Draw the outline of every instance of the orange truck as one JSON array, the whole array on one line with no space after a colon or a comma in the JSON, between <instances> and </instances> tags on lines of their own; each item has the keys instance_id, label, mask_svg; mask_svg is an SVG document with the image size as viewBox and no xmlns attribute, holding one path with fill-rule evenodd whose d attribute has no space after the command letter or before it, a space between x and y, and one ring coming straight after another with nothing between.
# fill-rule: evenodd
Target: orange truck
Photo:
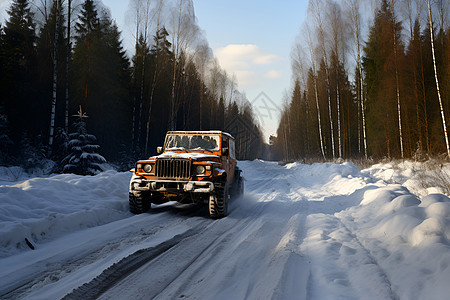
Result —
<instances>
[{"instance_id":1,"label":"orange truck","mask_svg":"<svg viewBox=\"0 0 450 300\"><path fill-rule=\"evenodd\" d=\"M237 163L235 152L235 140L230 134L220 131L169 131L165 138L164 146L157 148L158 155L145 160L139 160L132 171L133 175L130 181L129 192L129 208L132 213L139 214L148 211L151 207L151 203L160 204L170 201L176 201L180 203L194 203L208 205L211 218L221 218L226 216L230 199L242 196L244 189L244 181Z\"/></svg>"}]
</instances>

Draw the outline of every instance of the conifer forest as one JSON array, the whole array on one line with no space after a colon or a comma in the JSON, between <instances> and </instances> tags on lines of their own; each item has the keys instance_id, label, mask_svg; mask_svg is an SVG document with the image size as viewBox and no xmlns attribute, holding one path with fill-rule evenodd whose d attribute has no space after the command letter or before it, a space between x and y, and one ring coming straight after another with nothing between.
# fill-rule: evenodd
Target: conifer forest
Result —
<instances>
[{"instance_id":1,"label":"conifer forest","mask_svg":"<svg viewBox=\"0 0 450 300\"><path fill-rule=\"evenodd\" d=\"M283 100L284 105L276 136L270 136L270 146L265 144L263 133L245 93L238 90L236 79L219 65L197 21L192 0L130 0L128 17L134 29L135 48L132 52L124 50L122 33L107 8L98 0L12 0L0 31L0 165L17 165L27 168L53 161L52 172L94 173L106 161L125 171L138 159L155 154L157 146L161 146L167 130L227 130L227 124L237 118L256 134L258 141L238 155L239 159L270 158L287 161L318 161L348 159L361 159L450 157L450 145L447 131L450 115L450 39L449 20L450 5L447 0L309 0L306 20L298 27L285 30L298 33L291 50L292 82ZM81 148L88 149L85 156L79 153ZM87 169L78 165L84 158Z\"/></svg>"},{"instance_id":2,"label":"conifer forest","mask_svg":"<svg viewBox=\"0 0 450 300\"><path fill-rule=\"evenodd\" d=\"M444 158L450 158L449 140L447 130L450 114L450 59L449 2L445 0L385 0L375 1L343 0L339 1L309 0L307 20L301 25L291 51L292 71L292 88L285 100L285 105L274 143L279 158L286 160L313 160L406 158L423 159L438 156Z\"/></svg>"},{"instance_id":3,"label":"conifer forest","mask_svg":"<svg viewBox=\"0 0 450 300\"><path fill-rule=\"evenodd\" d=\"M255 121L251 107L243 93L237 90L235 79L220 67L197 23L192 0L130 0L129 5L130 22L135 27L135 49L130 58L123 46L121 33L109 12L99 0L13 0L7 12L8 16L0 28L0 165L20 165L25 168L36 167L49 161L56 163L52 171L92 174L105 160L121 169L126 170L138 160L156 154L156 146L162 146L166 132L170 130L224 130L227 122L240 117L260 137L253 150L241 154L241 159L255 159L263 144L261 131ZM84 156L80 154L81 149L87 149Z\"/></svg>"}]
</instances>

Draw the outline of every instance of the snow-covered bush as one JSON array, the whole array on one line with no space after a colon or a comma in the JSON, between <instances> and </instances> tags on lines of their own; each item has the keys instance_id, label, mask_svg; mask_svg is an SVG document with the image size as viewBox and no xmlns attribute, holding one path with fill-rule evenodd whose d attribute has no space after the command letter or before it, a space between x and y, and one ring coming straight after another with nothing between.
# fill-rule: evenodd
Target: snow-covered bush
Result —
<instances>
[{"instance_id":1,"label":"snow-covered bush","mask_svg":"<svg viewBox=\"0 0 450 300\"><path fill-rule=\"evenodd\" d=\"M75 131L69 135L68 150L69 155L64 158L62 162L64 166L62 171L65 173L71 173L81 175L94 175L102 171L103 171L101 164L106 163L105 158L98 153L100 146L96 144L96 136L87 133L86 124L84 120L87 116L81 112L81 107L79 113L77 116L78 120L74 123Z\"/></svg>"}]
</instances>

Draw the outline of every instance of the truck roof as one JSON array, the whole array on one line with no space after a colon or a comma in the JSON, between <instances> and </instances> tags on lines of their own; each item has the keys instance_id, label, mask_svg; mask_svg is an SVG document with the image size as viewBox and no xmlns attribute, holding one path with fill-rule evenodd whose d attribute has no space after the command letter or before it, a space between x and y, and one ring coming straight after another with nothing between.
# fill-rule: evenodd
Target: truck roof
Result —
<instances>
[{"instance_id":1,"label":"truck roof","mask_svg":"<svg viewBox=\"0 0 450 300\"><path fill-rule=\"evenodd\" d=\"M209 131L168 131L167 134L197 134L201 135L212 134L222 134L234 140L234 138L231 134L221 131L216 130L213 130Z\"/></svg>"}]
</instances>

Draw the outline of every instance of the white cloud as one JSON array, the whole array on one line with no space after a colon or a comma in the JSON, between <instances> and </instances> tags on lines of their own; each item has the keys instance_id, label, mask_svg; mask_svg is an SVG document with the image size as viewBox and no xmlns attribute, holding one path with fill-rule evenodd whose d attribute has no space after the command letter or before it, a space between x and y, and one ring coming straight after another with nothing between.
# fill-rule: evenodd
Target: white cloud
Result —
<instances>
[{"instance_id":1,"label":"white cloud","mask_svg":"<svg viewBox=\"0 0 450 300\"><path fill-rule=\"evenodd\" d=\"M279 56L265 52L256 45L250 44L231 44L227 46L216 50L215 54L218 59L221 66L230 74L235 74L238 82L241 87L253 85L258 83L258 78L263 74L268 78L279 78L281 75L274 70L261 70L262 67L267 67L278 63L281 59Z\"/></svg>"},{"instance_id":2,"label":"white cloud","mask_svg":"<svg viewBox=\"0 0 450 300\"><path fill-rule=\"evenodd\" d=\"M252 71L240 70L236 71L233 73L235 74L239 84L242 86L249 86L254 84L257 82L256 77L256 73Z\"/></svg>"},{"instance_id":3,"label":"white cloud","mask_svg":"<svg viewBox=\"0 0 450 300\"><path fill-rule=\"evenodd\" d=\"M265 75L266 78L273 79L280 78L282 75L280 71L274 70L270 70L266 72Z\"/></svg>"}]
</instances>

